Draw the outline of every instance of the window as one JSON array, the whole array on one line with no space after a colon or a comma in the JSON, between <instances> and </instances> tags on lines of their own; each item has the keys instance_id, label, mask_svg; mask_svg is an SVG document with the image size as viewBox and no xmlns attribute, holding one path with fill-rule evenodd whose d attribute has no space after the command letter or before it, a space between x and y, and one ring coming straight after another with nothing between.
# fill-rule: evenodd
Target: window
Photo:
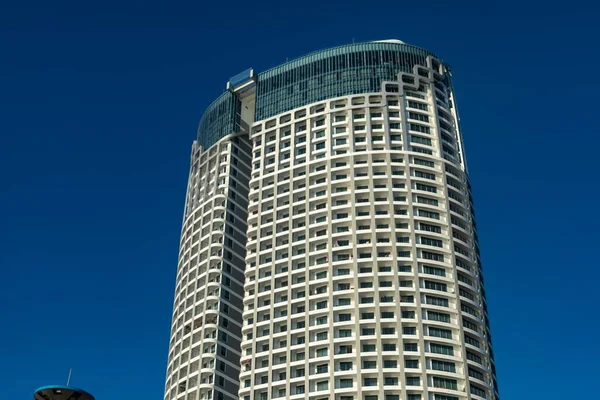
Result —
<instances>
[{"instance_id":1,"label":"window","mask_svg":"<svg viewBox=\"0 0 600 400\"><path fill-rule=\"evenodd\" d=\"M426 104L421 103L409 100L408 102L408 106L412 108L415 108L421 110L427 111L428 109L428 105Z\"/></svg>"},{"instance_id":2,"label":"window","mask_svg":"<svg viewBox=\"0 0 600 400\"><path fill-rule=\"evenodd\" d=\"M328 348L320 348L322 349L317 349L316 353L317 357L324 357L328 355Z\"/></svg>"},{"instance_id":3,"label":"window","mask_svg":"<svg viewBox=\"0 0 600 400\"><path fill-rule=\"evenodd\" d=\"M434 376L433 379L433 385L434 387L447 389L453 390L457 390L457 384L456 380L452 379L443 378Z\"/></svg>"},{"instance_id":4,"label":"window","mask_svg":"<svg viewBox=\"0 0 600 400\"><path fill-rule=\"evenodd\" d=\"M426 204L434 206L438 206L439 205L438 200L429 198L428 197L418 196L417 197L417 202L419 203Z\"/></svg>"},{"instance_id":5,"label":"window","mask_svg":"<svg viewBox=\"0 0 600 400\"><path fill-rule=\"evenodd\" d=\"M468 371L469 376L482 381L485 381L485 379L484 375L480 372L470 367L469 366Z\"/></svg>"},{"instance_id":6,"label":"window","mask_svg":"<svg viewBox=\"0 0 600 400\"><path fill-rule=\"evenodd\" d=\"M316 369L316 372L317 374L322 373L327 373L328 371L328 365L326 364L322 364L324 365L318 365Z\"/></svg>"},{"instance_id":7,"label":"window","mask_svg":"<svg viewBox=\"0 0 600 400\"><path fill-rule=\"evenodd\" d=\"M427 260L430 260L444 262L444 254L434 253L430 251L421 251L421 257Z\"/></svg>"},{"instance_id":8,"label":"window","mask_svg":"<svg viewBox=\"0 0 600 400\"><path fill-rule=\"evenodd\" d=\"M449 362L437 360L436 361L435 359L431 361L431 369L436 370L455 373L456 372L456 368L454 363L453 362Z\"/></svg>"},{"instance_id":9,"label":"window","mask_svg":"<svg viewBox=\"0 0 600 400\"><path fill-rule=\"evenodd\" d=\"M426 115L421 114L412 112L409 112L409 118L412 119L421 121L425 122L429 122L429 117Z\"/></svg>"},{"instance_id":10,"label":"window","mask_svg":"<svg viewBox=\"0 0 600 400\"><path fill-rule=\"evenodd\" d=\"M475 324L463 317L463 327L470 329L476 332L480 332L479 331L478 325Z\"/></svg>"},{"instance_id":11,"label":"window","mask_svg":"<svg viewBox=\"0 0 600 400\"><path fill-rule=\"evenodd\" d=\"M475 362L482 365L482 358L468 351L466 353L468 361L469 360Z\"/></svg>"},{"instance_id":12,"label":"window","mask_svg":"<svg viewBox=\"0 0 600 400\"><path fill-rule=\"evenodd\" d=\"M338 354L347 354L352 353L352 346L348 345L349 346L340 346L339 349Z\"/></svg>"},{"instance_id":13,"label":"window","mask_svg":"<svg viewBox=\"0 0 600 400\"><path fill-rule=\"evenodd\" d=\"M423 266L423 272L426 274L428 274L440 276L446 276L445 270L442 268L435 267L429 266Z\"/></svg>"},{"instance_id":14,"label":"window","mask_svg":"<svg viewBox=\"0 0 600 400\"><path fill-rule=\"evenodd\" d=\"M443 244L441 240L435 239L430 238L421 236L421 244L426 245L438 247L443 247Z\"/></svg>"},{"instance_id":15,"label":"window","mask_svg":"<svg viewBox=\"0 0 600 400\"><path fill-rule=\"evenodd\" d=\"M406 327L406 326L402 328L402 333L405 335L416 335L416 327Z\"/></svg>"},{"instance_id":16,"label":"window","mask_svg":"<svg viewBox=\"0 0 600 400\"><path fill-rule=\"evenodd\" d=\"M385 377L384 380L384 386L398 386L398 378L396 377Z\"/></svg>"},{"instance_id":17,"label":"window","mask_svg":"<svg viewBox=\"0 0 600 400\"><path fill-rule=\"evenodd\" d=\"M376 347L375 344L363 344L362 347L362 351L365 352L374 352L376 351Z\"/></svg>"},{"instance_id":18,"label":"window","mask_svg":"<svg viewBox=\"0 0 600 400\"><path fill-rule=\"evenodd\" d=\"M363 382L363 386L377 386L377 378L364 378Z\"/></svg>"},{"instance_id":19,"label":"window","mask_svg":"<svg viewBox=\"0 0 600 400\"><path fill-rule=\"evenodd\" d=\"M349 388L353 387L353 379L340 379L340 388Z\"/></svg>"},{"instance_id":20,"label":"window","mask_svg":"<svg viewBox=\"0 0 600 400\"><path fill-rule=\"evenodd\" d=\"M447 290L447 285L444 283L437 282L425 280L424 283L425 288L434 290L446 292Z\"/></svg>"},{"instance_id":21,"label":"window","mask_svg":"<svg viewBox=\"0 0 600 400\"><path fill-rule=\"evenodd\" d=\"M442 322L449 323L451 322L450 315L445 313L441 313L428 310L427 312L427 316L429 320L437 321Z\"/></svg>"},{"instance_id":22,"label":"window","mask_svg":"<svg viewBox=\"0 0 600 400\"><path fill-rule=\"evenodd\" d=\"M429 167L434 168L435 165L434 162L418 158L414 158L413 161L414 164L421 165Z\"/></svg>"},{"instance_id":23,"label":"window","mask_svg":"<svg viewBox=\"0 0 600 400\"><path fill-rule=\"evenodd\" d=\"M478 312L474 309L473 308L468 306L464 304L461 304L461 311L465 312L474 316L478 316Z\"/></svg>"},{"instance_id":24,"label":"window","mask_svg":"<svg viewBox=\"0 0 600 400\"><path fill-rule=\"evenodd\" d=\"M406 359L405 362L405 368L419 369L419 360L413 359Z\"/></svg>"},{"instance_id":25,"label":"window","mask_svg":"<svg viewBox=\"0 0 600 400\"><path fill-rule=\"evenodd\" d=\"M487 398L486 393L485 391L476 386L472 384L470 386L470 393L478 396L483 398Z\"/></svg>"},{"instance_id":26,"label":"window","mask_svg":"<svg viewBox=\"0 0 600 400\"><path fill-rule=\"evenodd\" d=\"M352 362L340 362L339 367L340 370L343 371L347 371L352 370Z\"/></svg>"},{"instance_id":27,"label":"window","mask_svg":"<svg viewBox=\"0 0 600 400\"><path fill-rule=\"evenodd\" d=\"M462 282L467 284L468 285L473 286L472 280L459 273L457 275L458 280Z\"/></svg>"},{"instance_id":28,"label":"window","mask_svg":"<svg viewBox=\"0 0 600 400\"><path fill-rule=\"evenodd\" d=\"M413 377L409 377L411 376L407 377L406 378L406 385L409 386L420 386L420 377L417 376Z\"/></svg>"},{"instance_id":29,"label":"window","mask_svg":"<svg viewBox=\"0 0 600 400\"><path fill-rule=\"evenodd\" d=\"M329 390L328 389L328 381L320 381L322 382L317 382L317 391Z\"/></svg>"},{"instance_id":30,"label":"window","mask_svg":"<svg viewBox=\"0 0 600 400\"><path fill-rule=\"evenodd\" d=\"M453 348L452 346L444 345L435 343L431 343L430 346L430 352L432 353L450 355L454 355Z\"/></svg>"},{"instance_id":31,"label":"window","mask_svg":"<svg viewBox=\"0 0 600 400\"><path fill-rule=\"evenodd\" d=\"M437 188L433 186L422 184L417 182L415 187L417 190L421 190L426 191L432 193L437 193Z\"/></svg>"},{"instance_id":32,"label":"window","mask_svg":"<svg viewBox=\"0 0 600 400\"><path fill-rule=\"evenodd\" d=\"M418 351L418 347L417 343L404 343L404 351L414 351L414 352Z\"/></svg>"},{"instance_id":33,"label":"window","mask_svg":"<svg viewBox=\"0 0 600 400\"><path fill-rule=\"evenodd\" d=\"M414 303L414 296L401 296L400 301L400 302L407 303Z\"/></svg>"},{"instance_id":34,"label":"window","mask_svg":"<svg viewBox=\"0 0 600 400\"><path fill-rule=\"evenodd\" d=\"M226 332L222 331L220 331L219 338L219 340L225 343L227 343L228 339L228 336Z\"/></svg>"},{"instance_id":35,"label":"window","mask_svg":"<svg viewBox=\"0 0 600 400\"><path fill-rule=\"evenodd\" d=\"M465 341L466 343L476 347L479 348L481 346L479 341L467 335L465 335Z\"/></svg>"},{"instance_id":36,"label":"window","mask_svg":"<svg viewBox=\"0 0 600 400\"><path fill-rule=\"evenodd\" d=\"M417 177L423 178L425 179L434 180L436 179L435 175L430 173L424 172L418 170L414 170L414 176ZM428 138L427 140L429 140Z\"/></svg>"},{"instance_id":37,"label":"window","mask_svg":"<svg viewBox=\"0 0 600 400\"><path fill-rule=\"evenodd\" d=\"M367 369L375 369L377 368L377 364L376 361L363 361L362 366L362 368Z\"/></svg>"},{"instance_id":38,"label":"window","mask_svg":"<svg viewBox=\"0 0 600 400\"><path fill-rule=\"evenodd\" d=\"M452 339L452 333L451 331L447 329L439 328L429 327L429 336L439 337L441 338Z\"/></svg>"},{"instance_id":39,"label":"window","mask_svg":"<svg viewBox=\"0 0 600 400\"><path fill-rule=\"evenodd\" d=\"M415 131L423 133L430 134L430 128L427 126L419 125L421 124L410 123L409 125L409 129Z\"/></svg>"},{"instance_id":40,"label":"window","mask_svg":"<svg viewBox=\"0 0 600 400\"><path fill-rule=\"evenodd\" d=\"M351 314L339 314L339 321L351 321Z\"/></svg>"},{"instance_id":41,"label":"window","mask_svg":"<svg viewBox=\"0 0 600 400\"><path fill-rule=\"evenodd\" d=\"M448 299L437 297L427 295L426 299L426 303L429 304L439 306L448 307L449 305Z\"/></svg>"}]
</instances>

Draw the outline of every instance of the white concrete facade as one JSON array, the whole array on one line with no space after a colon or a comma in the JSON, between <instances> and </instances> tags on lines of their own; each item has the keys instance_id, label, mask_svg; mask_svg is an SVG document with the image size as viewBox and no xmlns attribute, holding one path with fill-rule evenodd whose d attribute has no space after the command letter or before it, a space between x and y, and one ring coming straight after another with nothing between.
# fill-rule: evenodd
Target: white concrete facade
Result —
<instances>
[{"instance_id":1,"label":"white concrete facade","mask_svg":"<svg viewBox=\"0 0 600 400\"><path fill-rule=\"evenodd\" d=\"M385 84L383 92L353 95L308 105L252 125L253 169L250 184L248 231L240 400L303 399L369 400L420 399L434 400L495 398L473 228L469 192L461 148L461 142L451 89L440 83L443 65L430 58L428 67Z\"/></svg>"},{"instance_id":2,"label":"white concrete facade","mask_svg":"<svg viewBox=\"0 0 600 400\"><path fill-rule=\"evenodd\" d=\"M245 135L229 135L205 150L195 142L193 146L180 249L165 391L165 399L205 400L214 399L224 400L237 398L240 350L244 260L245 250L250 148Z\"/></svg>"}]
</instances>

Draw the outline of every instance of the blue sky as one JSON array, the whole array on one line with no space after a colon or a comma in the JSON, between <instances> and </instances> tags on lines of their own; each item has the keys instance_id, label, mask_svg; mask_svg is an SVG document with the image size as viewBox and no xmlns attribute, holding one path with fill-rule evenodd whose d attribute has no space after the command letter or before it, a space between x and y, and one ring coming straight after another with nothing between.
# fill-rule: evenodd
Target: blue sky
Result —
<instances>
[{"instance_id":1,"label":"blue sky","mask_svg":"<svg viewBox=\"0 0 600 400\"><path fill-rule=\"evenodd\" d=\"M74 369L72 383L94 393L98 399L162 399L179 236L191 144L203 109L224 89L228 78L251 66L258 72L314 50L351 42L395 38L432 50L452 65L475 201L500 388L502 399L554 399L596 397L594 369L599 355L597 309L594 298L600 265L597 256L600 221L594 205L598 205L598 95L600 88L597 71L600 60L597 6L576 0L564 3L513 1L491 2L360 2L277 2L260 2L28 2L3 6L0 18L0 264L3 285L0 291L0 379L5 399L28 399L37 386L65 382L70 367Z\"/></svg>"}]
</instances>

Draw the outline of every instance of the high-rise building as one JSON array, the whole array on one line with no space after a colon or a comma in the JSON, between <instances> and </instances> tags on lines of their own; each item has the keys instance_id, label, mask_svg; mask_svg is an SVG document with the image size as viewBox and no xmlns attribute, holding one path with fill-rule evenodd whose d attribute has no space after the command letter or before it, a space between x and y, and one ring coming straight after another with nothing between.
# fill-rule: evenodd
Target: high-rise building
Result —
<instances>
[{"instance_id":1,"label":"high-rise building","mask_svg":"<svg viewBox=\"0 0 600 400\"><path fill-rule=\"evenodd\" d=\"M165 400L232 399L438 400L499 399L470 188L450 69L431 52L394 40L346 45L316 52L256 75L250 70L229 80L226 91L204 112L193 148L178 269Z\"/></svg>"}]
</instances>

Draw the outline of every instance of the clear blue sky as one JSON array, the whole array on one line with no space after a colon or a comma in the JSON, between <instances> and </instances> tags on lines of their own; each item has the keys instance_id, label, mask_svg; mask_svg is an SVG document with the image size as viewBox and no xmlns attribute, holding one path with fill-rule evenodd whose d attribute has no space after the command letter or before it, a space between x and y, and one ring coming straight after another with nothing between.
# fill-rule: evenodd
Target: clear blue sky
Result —
<instances>
[{"instance_id":1,"label":"clear blue sky","mask_svg":"<svg viewBox=\"0 0 600 400\"><path fill-rule=\"evenodd\" d=\"M501 395L503 399L575 399L596 397L599 328L596 292L600 276L598 218L599 79L598 10L590 1L550 2L504 1L495 6L484 2L360 1L330 2L326 1L270 2L229 1L158 4L146 1L60 2L23 2L3 5L0 15L0 325L0 379L3 399L30 399L35 387L65 381L69 367L75 368L72 383L94 393L98 399L162 399L178 245L190 149L202 111L224 88L229 77L249 67L261 71L311 51L356 41L396 38L434 51L453 66L474 193Z\"/></svg>"}]
</instances>

